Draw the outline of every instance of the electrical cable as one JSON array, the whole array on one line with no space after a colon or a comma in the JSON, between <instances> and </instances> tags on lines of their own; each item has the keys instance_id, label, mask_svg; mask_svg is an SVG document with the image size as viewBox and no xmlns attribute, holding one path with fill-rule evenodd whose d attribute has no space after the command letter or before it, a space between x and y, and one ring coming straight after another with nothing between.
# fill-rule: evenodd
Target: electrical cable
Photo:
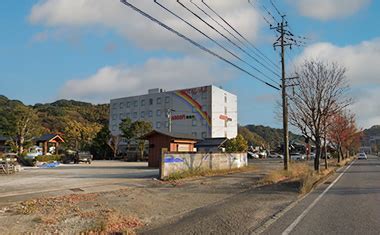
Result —
<instances>
[{"instance_id":1,"label":"electrical cable","mask_svg":"<svg viewBox=\"0 0 380 235\"><path fill-rule=\"evenodd\" d=\"M227 32L239 42L244 46L247 46L247 44L245 43L240 39L224 26L213 17L204 10L194 2L192 1L194 0L190 0L190 2L207 16L213 21L217 24ZM268 70L280 77L280 75L270 68L264 64L260 61L256 60L259 64ZM252 50L250 50L255 56L260 57L262 58L259 59L265 60L265 57L261 57L263 56L262 55ZM254 48L257 50L258 50L255 46Z\"/></svg>"},{"instance_id":2,"label":"electrical cable","mask_svg":"<svg viewBox=\"0 0 380 235\"><path fill-rule=\"evenodd\" d=\"M276 83L277 82L273 80L264 73L259 70L255 67L253 66L249 63L244 60L239 56L232 52L228 49L219 43L214 39L209 36L205 33L200 30L190 23L188 22L177 14L172 11L163 5L158 2L158 0L154 0L155 3L165 10L179 19L191 27L216 44L223 49L236 58L240 61L244 63L267 78ZM280 85L279 83L276 84Z\"/></svg>"},{"instance_id":3,"label":"electrical cable","mask_svg":"<svg viewBox=\"0 0 380 235\"><path fill-rule=\"evenodd\" d=\"M232 44L238 48L244 53L248 56L255 60L257 60L256 58L251 55L245 50L234 42L232 41L217 29L213 26L211 25L207 22L205 20L182 3L181 4L180 0L177 0L177 3L181 5L181 6L187 10L200 20L207 25ZM267 78L276 83L279 81L274 81L273 79L266 76ZM258 70L261 74L265 74L262 71ZM278 76L277 74L276 76Z\"/></svg>"},{"instance_id":4,"label":"electrical cable","mask_svg":"<svg viewBox=\"0 0 380 235\"><path fill-rule=\"evenodd\" d=\"M263 83L268 86L273 88L277 90L280 90L280 88L267 82L264 80L256 76L243 68L228 60L216 53L207 48L191 39L180 33L169 26L160 21L147 13L143 11L127 1L128 0L120 0L123 4L129 7L145 17L156 23L164 28L180 37L199 48L204 51L212 55L229 64L239 70L247 74L253 78Z\"/></svg>"}]
</instances>

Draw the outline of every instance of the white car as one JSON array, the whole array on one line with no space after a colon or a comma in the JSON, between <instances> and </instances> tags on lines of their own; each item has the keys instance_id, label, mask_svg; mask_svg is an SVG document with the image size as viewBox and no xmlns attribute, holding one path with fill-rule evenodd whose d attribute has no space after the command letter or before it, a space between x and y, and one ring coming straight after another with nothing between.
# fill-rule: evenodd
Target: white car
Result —
<instances>
[{"instance_id":1,"label":"white car","mask_svg":"<svg viewBox=\"0 0 380 235\"><path fill-rule=\"evenodd\" d=\"M294 153L296 154L291 154L291 160L293 161L297 161L306 160L306 155L298 154L300 153Z\"/></svg>"},{"instance_id":2,"label":"white car","mask_svg":"<svg viewBox=\"0 0 380 235\"><path fill-rule=\"evenodd\" d=\"M256 153L255 153L248 151L248 154L249 158L255 159L259 159L259 155Z\"/></svg>"},{"instance_id":3,"label":"white car","mask_svg":"<svg viewBox=\"0 0 380 235\"><path fill-rule=\"evenodd\" d=\"M368 159L366 154L364 153L359 153L358 158L360 160L367 160Z\"/></svg>"},{"instance_id":4,"label":"white car","mask_svg":"<svg viewBox=\"0 0 380 235\"><path fill-rule=\"evenodd\" d=\"M269 155L269 158L283 159L284 158L283 155L277 153L273 153Z\"/></svg>"}]
</instances>

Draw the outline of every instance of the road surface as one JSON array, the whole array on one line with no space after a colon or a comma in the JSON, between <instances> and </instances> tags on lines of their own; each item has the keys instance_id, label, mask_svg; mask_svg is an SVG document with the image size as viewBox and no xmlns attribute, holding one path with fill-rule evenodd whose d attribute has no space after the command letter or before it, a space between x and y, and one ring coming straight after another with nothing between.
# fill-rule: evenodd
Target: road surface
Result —
<instances>
[{"instance_id":1,"label":"road surface","mask_svg":"<svg viewBox=\"0 0 380 235\"><path fill-rule=\"evenodd\" d=\"M349 166L342 169L333 177L302 200L293 208L288 211L266 229L262 234L295 234L293 235L317 234L380 234L380 157L369 156L368 160L357 160Z\"/></svg>"}]
</instances>

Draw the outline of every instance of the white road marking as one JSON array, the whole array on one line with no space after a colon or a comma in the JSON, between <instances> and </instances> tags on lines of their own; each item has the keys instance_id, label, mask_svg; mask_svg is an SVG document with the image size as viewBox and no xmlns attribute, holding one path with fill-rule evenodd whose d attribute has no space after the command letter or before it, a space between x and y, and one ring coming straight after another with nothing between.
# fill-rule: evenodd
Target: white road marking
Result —
<instances>
[{"instance_id":1,"label":"white road marking","mask_svg":"<svg viewBox=\"0 0 380 235\"><path fill-rule=\"evenodd\" d=\"M318 202L338 181L348 169L352 166L355 161L354 161L335 179L315 200L314 200L312 204L309 205L305 211L303 211L303 213L288 227L287 228L282 234L283 235L289 235L294 229L308 213Z\"/></svg>"}]
</instances>

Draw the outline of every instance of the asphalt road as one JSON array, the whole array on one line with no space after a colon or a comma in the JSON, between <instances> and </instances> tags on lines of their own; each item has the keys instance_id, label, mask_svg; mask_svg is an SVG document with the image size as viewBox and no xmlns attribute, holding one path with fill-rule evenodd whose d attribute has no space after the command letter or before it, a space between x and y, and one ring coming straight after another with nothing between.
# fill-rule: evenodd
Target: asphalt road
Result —
<instances>
[{"instance_id":1,"label":"asphalt road","mask_svg":"<svg viewBox=\"0 0 380 235\"><path fill-rule=\"evenodd\" d=\"M356 160L353 164L348 167L344 168L316 190L303 199L293 208L288 211L284 214L264 231L263 234L345 234L380 234L380 157L370 156L368 160Z\"/></svg>"}]
</instances>

